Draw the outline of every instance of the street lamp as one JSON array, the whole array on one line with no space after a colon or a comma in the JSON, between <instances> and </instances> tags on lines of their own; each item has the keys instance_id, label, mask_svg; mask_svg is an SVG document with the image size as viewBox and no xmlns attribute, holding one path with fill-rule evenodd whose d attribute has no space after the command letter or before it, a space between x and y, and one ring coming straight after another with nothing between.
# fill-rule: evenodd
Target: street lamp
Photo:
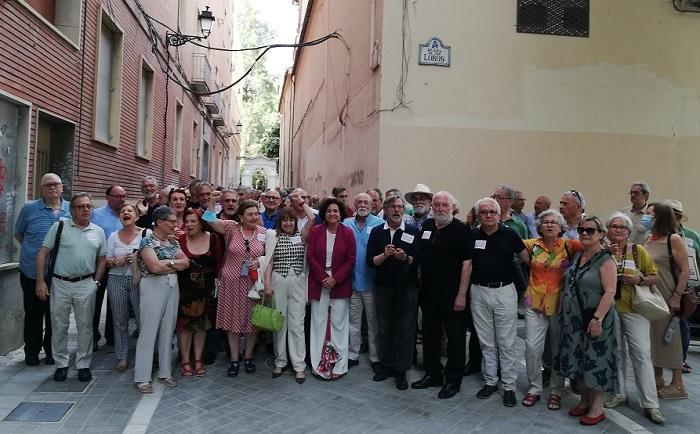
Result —
<instances>
[{"instance_id":1,"label":"street lamp","mask_svg":"<svg viewBox=\"0 0 700 434\"><path fill-rule=\"evenodd\" d=\"M242 124L239 119L239 121L234 125L234 134L239 135L242 131Z\"/></svg>"},{"instance_id":2,"label":"street lamp","mask_svg":"<svg viewBox=\"0 0 700 434\"><path fill-rule=\"evenodd\" d=\"M190 41L195 40L200 41L209 37L214 19L213 13L209 10L209 6L206 6L204 11L201 12L198 16L199 23L201 30L202 36L198 35L184 35L178 32L176 33L166 32L166 46L180 46Z\"/></svg>"}]
</instances>

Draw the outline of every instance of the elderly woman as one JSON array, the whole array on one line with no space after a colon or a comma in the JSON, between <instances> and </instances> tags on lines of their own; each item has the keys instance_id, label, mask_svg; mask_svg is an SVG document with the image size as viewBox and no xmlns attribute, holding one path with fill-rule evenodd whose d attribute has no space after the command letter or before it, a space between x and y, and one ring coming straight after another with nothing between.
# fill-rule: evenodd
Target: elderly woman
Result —
<instances>
[{"instance_id":1,"label":"elderly woman","mask_svg":"<svg viewBox=\"0 0 700 434\"><path fill-rule=\"evenodd\" d=\"M190 261L190 267L185 270L178 272L178 278L180 297L176 329L178 335L180 354L180 372L183 377L202 376L206 374L203 359L204 345L207 331L212 328L215 317L215 310L210 308L213 302L215 287L215 279L218 273L223 253L223 247L218 235L207 232L208 226L201 218L203 213L200 209L189 208L184 215L186 233L177 238L182 250ZM194 365L189 359L194 345Z\"/></svg>"},{"instance_id":2,"label":"elderly woman","mask_svg":"<svg viewBox=\"0 0 700 434\"><path fill-rule=\"evenodd\" d=\"M107 264L110 276L107 285L108 296L114 321L115 354L118 361L115 369L119 372L124 372L128 365L127 358L129 350L129 303L133 309L138 323L140 306L139 297L139 289L132 284L131 261L132 253L139 248L142 238L146 233L146 229L142 229L136 226L136 222L139 216L136 206L131 204L123 204L119 210L119 218L122 224L122 229L112 233L107 241Z\"/></svg>"},{"instance_id":3,"label":"elderly woman","mask_svg":"<svg viewBox=\"0 0 700 434\"><path fill-rule=\"evenodd\" d=\"M171 345L177 317L179 294L177 271L181 271L189 267L190 261L181 250L178 242L171 239L174 234L177 221L175 209L165 206L159 206L153 213L154 227L153 232L141 240L139 256L139 265L142 277L139 284L140 298L140 325L141 329L137 343L134 376L134 380L139 391L146 394L153 392L151 381L154 345L158 336L159 375L158 381L169 387L174 387L178 384L171 375Z\"/></svg>"},{"instance_id":4,"label":"elderly woman","mask_svg":"<svg viewBox=\"0 0 700 434\"><path fill-rule=\"evenodd\" d=\"M288 363L287 346L289 347L289 358L295 373L296 381L300 384L305 381L305 357L306 351L304 329L306 298L305 243L312 225L304 225L303 231L299 231L295 210L289 207L280 209L278 213L275 228L267 231L267 235L265 256L268 260L264 276L265 296L274 296L276 307L285 317L282 329L274 334L273 343L275 358L272 374L273 379L279 377ZM290 199L297 205L303 207L308 219L312 221L315 217L312 209L299 195L293 194Z\"/></svg>"},{"instance_id":5,"label":"elderly woman","mask_svg":"<svg viewBox=\"0 0 700 434\"><path fill-rule=\"evenodd\" d=\"M654 383L654 373L650 353L650 325L647 319L633 310L631 305L636 285L654 286L658 281L656 265L650 255L642 245L629 243L633 224L628 216L620 212L614 212L607 221L607 234L617 266L616 308L620 319L621 340L620 345L620 354L621 362L618 377L622 394L611 397L605 401L605 408L614 408L627 402L625 375L627 371L626 355L628 346L641 406L650 420L658 424L664 423L664 419L659 409L657 393Z\"/></svg>"},{"instance_id":6,"label":"elderly woman","mask_svg":"<svg viewBox=\"0 0 700 434\"><path fill-rule=\"evenodd\" d=\"M576 229L583 248L575 257L565 276L565 286L561 296L559 326L560 324L559 352L554 359L554 368L573 381L578 381L581 389L581 401L569 411L569 415L579 417L582 425L595 425L605 419L603 407L603 393L615 394L618 390L618 369L619 357L617 341L618 331L617 313L614 307L614 298L616 287L616 265L609 252L602 248L602 242L605 236L605 227L597 217L591 216L580 221Z\"/></svg>"},{"instance_id":7,"label":"elderly woman","mask_svg":"<svg viewBox=\"0 0 700 434\"><path fill-rule=\"evenodd\" d=\"M659 279L657 287L664 297L671 311L669 318L658 320L651 322L651 357L655 373L656 387L658 391L658 397L664 399L686 399L688 395L684 387L681 368L683 363L682 345L679 327L672 333L670 342L665 342L664 338L667 328L678 315L681 297L687 286L689 272L686 247L682 237L676 233L677 225L672 209L669 205L661 203L652 203L647 208L647 217L642 219L642 223L652 220L651 233L644 245L657 266ZM664 385L663 369L672 369L672 379L669 385Z\"/></svg>"},{"instance_id":8,"label":"elderly woman","mask_svg":"<svg viewBox=\"0 0 700 434\"><path fill-rule=\"evenodd\" d=\"M225 242L224 264L221 270L216 319L216 327L226 331L230 350L230 365L227 371L228 376L235 377L239 374L240 337L245 335L244 369L249 374L256 372L253 356L257 329L251 323L252 311L256 302L247 296L257 279L259 267L264 260L266 229L258 224L260 220L257 202L245 200L240 203L237 211L240 221L217 219L215 211L216 200L222 195L220 191L212 191L210 197L208 209L202 218L208 223L211 230L224 236Z\"/></svg>"},{"instance_id":9,"label":"elderly woman","mask_svg":"<svg viewBox=\"0 0 700 434\"><path fill-rule=\"evenodd\" d=\"M347 372L348 368L349 322L349 302L352 292L352 276L356 253L356 245L352 230L340 223L345 217L345 206L336 198L327 198L320 204L319 215L324 223L312 227L307 241L307 255L309 266L308 295L311 303L310 350L313 373L324 379L335 379Z\"/></svg>"},{"instance_id":10,"label":"elderly woman","mask_svg":"<svg viewBox=\"0 0 700 434\"><path fill-rule=\"evenodd\" d=\"M179 189L171 189L168 195L168 206L175 210L176 214L177 221L174 235L178 237L185 233L184 228L184 213L187 206L187 196L185 190Z\"/></svg>"},{"instance_id":11,"label":"elderly woman","mask_svg":"<svg viewBox=\"0 0 700 434\"><path fill-rule=\"evenodd\" d=\"M525 312L526 350L525 355L529 388L521 404L531 408L540 398L543 386L542 371L542 360L547 334L549 334L550 342L558 343L559 329L556 316L559 310L560 294L564 275L574 254L582 249L581 244L578 240L566 240L562 238L566 221L557 210L548 209L539 214L535 225L540 238L524 240L530 259L530 272L528 285L524 295ZM563 377L554 371L551 376L551 389L547 407L551 410L558 410L561 406L561 400L564 384ZM556 355L557 345L552 345L552 356Z\"/></svg>"}]
</instances>

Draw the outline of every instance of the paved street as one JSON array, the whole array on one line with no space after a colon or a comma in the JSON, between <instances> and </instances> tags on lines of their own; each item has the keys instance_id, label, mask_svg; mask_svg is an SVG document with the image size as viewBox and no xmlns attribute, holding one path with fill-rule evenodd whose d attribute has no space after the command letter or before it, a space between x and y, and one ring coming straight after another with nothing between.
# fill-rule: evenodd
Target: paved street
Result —
<instances>
[{"instance_id":1,"label":"paved street","mask_svg":"<svg viewBox=\"0 0 700 434\"><path fill-rule=\"evenodd\" d=\"M487 400L478 400L473 396L482 384L476 377L465 378L461 392L451 400L437 400L437 389L397 391L391 379L383 383L375 383L365 354L360 365L343 378L334 382L321 381L309 376L305 384L299 386L289 374L273 380L270 375L271 356L261 353L257 354L258 373L251 375L242 372L237 378L226 378L223 353L204 378L182 379L178 374L179 386L174 389L165 389L156 382L154 395L142 396L132 387L132 369L121 375L113 370L114 355L101 348L93 364L94 379L88 385L78 382L76 371L71 371L67 383L55 383L50 378L54 368L48 366L26 367L23 362L23 352L16 351L0 359L0 433L223 433L246 432L288 433L333 432L430 433L434 432L465 433L513 432L521 429L529 433L599 433L695 433L700 425L700 347L693 347L690 363L697 371L684 377L691 399L679 401L662 401L662 410L668 421L664 427L653 425L644 418L633 394L631 406L608 412L608 419L596 427L581 427L577 419L567 416L566 411L576 400L568 393L562 411L550 412L542 401L532 408L502 406L500 395ZM524 366L520 369L518 398L521 399L525 381ZM9 421L9 419L53 418L58 422ZM408 373L409 381L418 379L423 372L415 370ZM33 402L36 408L27 408Z\"/></svg>"}]
</instances>

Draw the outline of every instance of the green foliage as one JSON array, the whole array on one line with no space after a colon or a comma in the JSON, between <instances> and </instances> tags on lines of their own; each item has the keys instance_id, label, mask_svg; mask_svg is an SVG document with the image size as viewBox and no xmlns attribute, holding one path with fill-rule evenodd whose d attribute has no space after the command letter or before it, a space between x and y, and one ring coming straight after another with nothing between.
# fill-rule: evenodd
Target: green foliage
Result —
<instances>
[{"instance_id":1,"label":"green foliage","mask_svg":"<svg viewBox=\"0 0 700 434\"><path fill-rule=\"evenodd\" d=\"M279 143L280 119L278 111L278 84L276 79L270 75L265 66L263 57L244 81L243 86L242 109L244 121L244 126L242 135L243 143L243 152L247 155L264 155L268 157L278 157ZM241 47L253 47L268 44L273 41L275 34L267 25L256 18L254 10L247 1L241 3L239 31ZM241 53L243 67L245 71L254 61L261 51L247 51Z\"/></svg>"}]
</instances>

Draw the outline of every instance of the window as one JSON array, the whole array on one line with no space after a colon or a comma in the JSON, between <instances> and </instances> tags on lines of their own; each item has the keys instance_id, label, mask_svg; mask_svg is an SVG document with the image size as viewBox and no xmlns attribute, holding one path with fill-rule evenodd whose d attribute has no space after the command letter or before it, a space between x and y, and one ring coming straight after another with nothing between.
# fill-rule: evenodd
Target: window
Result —
<instances>
[{"instance_id":1,"label":"window","mask_svg":"<svg viewBox=\"0 0 700 434\"><path fill-rule=\"evenodd\" d=\"M179 171L180 171L181 167L181 158L182 140L183 106L180 101L176 101L175 126L174 132L173 155L173 169Z\"/></svg>"},{"instance_id":2,"label":"window","mask_svg":"<svg viewBox=\"0 0 700 434\"><path fill-rule=\"evenodd\" d=\"M190 160L190 176L194 178L198 178L199 156L200 136L197 122L193 120L192 131L191 151Z\"/></svg>"},{"instance_id":3,"label":"window","mask_svg":"<svg viewBox=\"0 0 700 434\"><path fill-rule=\"evenodd\" d=\"M590 0L518 0L517 7L517 32L580 37L589 37Z\"/></svg>"},{"instance_id":4,"label":"window","mask_svg":"<svg viewBox=\"0 0 700 434\"><path fill-rule=\"evenodd\" d=\"M97 58L93 131L94 140L115 147L119 145L120 112L122 87L122 43L123 33L107 13L101 9L98 23Z\"/></svg>"},{"instance_id":5,"label":"window","mask_svg":"<svg viewBox=\"0 0 700 434\"><path fill-rule=\"evenodd\" d=\"M153 68L148 65L145 60L142 60L138 96L138 119L136 147L138 156L147 159L151 158L153 131L153 106L154 72Z\"/></svg>"},{"instance_id":6,"label":"window","mask_svg":"<svg viewBox=\"0 0 700 434\"><path fill-rule=\"evenodd\" d=\"M80 48L79 45L80 30L82 13L82 0L20 0L21 4L47 24L49 28L65 39L76 48Z\"/></svg>"}]
</instances>

